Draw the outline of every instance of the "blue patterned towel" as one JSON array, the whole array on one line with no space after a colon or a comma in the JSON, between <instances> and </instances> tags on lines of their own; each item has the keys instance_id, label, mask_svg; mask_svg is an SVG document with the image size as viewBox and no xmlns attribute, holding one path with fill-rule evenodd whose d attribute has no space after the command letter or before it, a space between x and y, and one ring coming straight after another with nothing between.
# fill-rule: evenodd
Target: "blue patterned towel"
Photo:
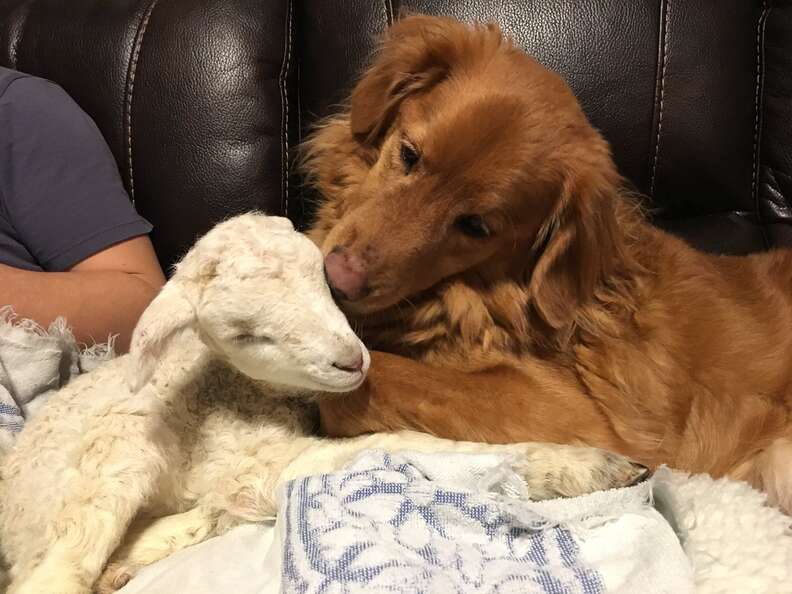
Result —
<instances>
[{"instance_id":1,"label":"blue patterned towel","mask_svg":"<svg viewBox=\"0 0 792 594\"><path fill-rule=\"evenodd\" d=\"M372 450L363 454L346 471L294 480L283 487L278 530L282 546L282 593L454 593L597 594L605 592L674 593L693 592L692 571L672 529L650 504L650 484L566 500L534 503L513 495L519 481L504 458L490 455L423 455L411 453L392 455Z\"/></svg>"}]
</instances>

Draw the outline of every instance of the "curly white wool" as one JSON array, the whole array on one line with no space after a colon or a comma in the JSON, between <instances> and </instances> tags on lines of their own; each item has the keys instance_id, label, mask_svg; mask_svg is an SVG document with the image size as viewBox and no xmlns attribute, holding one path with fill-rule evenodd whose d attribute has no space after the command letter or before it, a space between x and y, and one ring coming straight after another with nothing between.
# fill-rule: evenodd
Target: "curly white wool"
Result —
<instances>
[{"instance_id":1,"label":"curly white wool","mask_svg":"<svg viewBox=\"0 0 792 594\"><path fill-rule=\"evenodd\" d=\"M694 568L697 592L701 594L792 594L792 519L776 508L767 505L767 495L750 487L747 483L723 478L716 480L705 474L693 475L663 468L655 476L655 498L676 522L675 527L685 550Z\"/></svg>"}]
</instances>

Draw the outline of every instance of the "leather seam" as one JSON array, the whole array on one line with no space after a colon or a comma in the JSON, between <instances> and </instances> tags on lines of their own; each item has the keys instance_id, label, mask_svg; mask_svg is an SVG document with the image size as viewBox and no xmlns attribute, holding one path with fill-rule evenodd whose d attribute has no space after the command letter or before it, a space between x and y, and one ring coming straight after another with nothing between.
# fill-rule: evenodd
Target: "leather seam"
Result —
<instances>
[{"instance_id":1,"label":"leather seam","mask_svg":"<svg viewBox=\"0 0 792 594\"><path fill-rule=\"evenodd\" d=\"M297 104L297 146L296 153L299 154L303 142L302 101L301 62L299 54L295 66L296 70ZM305 178L299 178L299 184L297 192L298 202L300 209L300 218L305 219ZM296 173L304 173L297 168ZM301 219L300 224L305 223Z\"/></svg>"},{"instance_id":2,"label":"leather seam","mask_svg":"<svg viewBox=\"0 0 792 594\"><path fill-rule=\"evenodd\" d=\"M284 216L288 216L289 209L289 115L288 76L291 61L292 43L292 0L288 0L287 5L286 28L284 42L284 51L279 83L281 88L282 108L282 171L283 175L282 186L282 207Z\"/></svg>"},{"instance_id":3,"label":"leather seam","mask_svg":"<svg viewBox=\"0 0 792 594\"><path fill-rule=\"evenodd\" d=\"M668 28L670 9L670 0L665 0L665 5L662 14L662 22L660 28L662 55L661 65L657 64L660 71L658 120L655 135L655 143L650 180L650 195L654 198L657 169L659 159L664 109L665 81L666 77L668 58Z\"/></svg>"},{"instance_id":4,"label":"leather seam","mask_svg":"<svg viewBox=\"0 0 792 594\"><path fill-rule=\"evenodd\" d=\"M151 0L149 5L141 20L137 30L128 68L124 102L124 133L126 140L127 163L129 179L129 192L131 201L134 207L136 201L134 179L133 154L133 141L132 108L135 81L139 56L147 28L153 11L159 0Z\"/></svg>"},{"instance_id":5,"label":"leather seam","mask_svg":"<svg viewBox=\"0 0 792 594\"><path fill-rule=\"evenodd\" d=\"M758 178L761 155L761 130L762 118L761 107L764 83L764 35L765 27L771 8L768 2L764 0L762 4L762 11L757 22L756 39L756 52L755 59L756 63L755 76L754 111L754 132L752 152L752 170L751 193L755 207L757 220L762 230L763 237L766 247L770 248L770 242L763 223L762 211L760 203Z\"/></svg>"},{"instance_id":6,"label":"leather seam","mask_svg":"<svg viewBox=\"0 0 792 594\"><path fill-rule=\"evenodd\" d=\"M28 0L19 10L21 15L19 26L19 34L15 36L9 48L9 56L11 65L14 69L18 69L18 53L25 31L27 25L27 21L32 7L36 0Z\"/></svg>"},{"instance_id":7,"label":"leather seam","mask_svg":"<svg viewBox=\"0 0 792 594\"><path fill-rule=\"evenodd\" d=\"M298 145L302 144L303 139L302 108L301 83L301 66L299 58L296 64L296 75L297 79L296 83L297 87L297 123Z\"/></svg>"}]
</instances>

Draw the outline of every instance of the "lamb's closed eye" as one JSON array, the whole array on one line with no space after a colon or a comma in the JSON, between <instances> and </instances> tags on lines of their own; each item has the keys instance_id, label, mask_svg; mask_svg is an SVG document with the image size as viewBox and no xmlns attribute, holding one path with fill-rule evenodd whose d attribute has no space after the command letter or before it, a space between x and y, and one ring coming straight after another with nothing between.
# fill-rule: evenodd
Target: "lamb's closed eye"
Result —
<instances>
[{"instance_id":1,"label":"lamb's closed eye","mask_svg":"<svg viewBox=\"0 0 792 594\"><path fill-rule=\"evenodd\" d=\"M256 344L270 344L275 342L274 338L267 332L258 327L254 321L247 319L238 319L231 322L227 339L231 342L241 344L251 343Z\"/></svg>"},{"instance_id":2,"label":"lamb's closed eye","mask_svg":"<svg viewBox=\"0 0 792 594\"><path fill-rule=\"evenodd\" d=\"M234 336L233 341L239 343L247 343L270 344L274 343L275 341L272 337L262 334L245 333Z\"/></svg>"}]
</instances>

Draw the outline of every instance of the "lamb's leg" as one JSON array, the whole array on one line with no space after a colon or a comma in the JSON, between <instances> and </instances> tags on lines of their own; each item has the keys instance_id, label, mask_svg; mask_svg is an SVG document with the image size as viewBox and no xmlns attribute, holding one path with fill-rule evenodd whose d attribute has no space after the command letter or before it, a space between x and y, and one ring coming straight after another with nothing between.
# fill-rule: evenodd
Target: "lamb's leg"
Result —
<instances>
[{"instance_id":1,"label":"lamb's leg","mask_svg":"<svg viewBox=\"0 0 792 594\"><path fill-rule=\"evenodd\" d=\"M160 518L141 525L133 526L123 545L117 550L97 584L97 594L109 594L123 587L144 567L156 562L186 547L198 544L212 537L217 536L242 523L273 519L276 513L275 502L275 493L282 469L309 443L315 439L306 438L273 446L262 449L260 460L251 456L242 464L241 459L232 457L226 460L228 466L223 472L218 464L212 470L217 479L212 483L216 486L201 497L196 506L189 511ZM245 469L240 475L240 467Z\"/></svg>"},{"instance_id":2,"label":"lamb's leg","mask_svg":"<svg viewBox=\"0 0 792 594\"><path fill-rule=\"evenodd\" d=\"M582 495L596 491L633 485L649 477L651 473L647 468L620 455L594 448L542 443L521 443L502 445L451 441L412 431L375 434L349 439L302 438L293 443L290 452L281 458L284 463L281 471L258 475L255 479L246 481L230 500L234 505L227 510L229 515L253 522L274 515L277 511L276 493L279 484L302 476L334 472L345 466L365 449L377 449L393 452L404 451L508 454L513 458L512 467L525 481L532 499L538 500Z\"/></svg>"},{"instance_id":3,"label":"lamb's leg","mask_svg":"<svg viewBox=\"0 0 792 594\"><path fill-rule=\"evenodd\" d=\"M543 443L522 443L502 445L450 441L411 431L375 434L345 440L310 440L282 473L281 480L288 480L301 476L334 471L345 465L364 449L380 449L391 452L408 450L421 452L504 453L516 456L514 470L525 480L533 500L577 496L595 491L627 486L640 482L651 474L647 468L620 455L600 449Z\"/></svg>"},{"instance_id":4,"label":"lamb's leg","mask_svg":"<svg viewBox=\"0 0 792 594\"><path fill-rule=\"evenodd\" d=\"M268 472L250 473L245 481L229 477L228 483L236 481L237 489L225 499L231 504L225 508L226 515L244 521L258 521L274 516L277 511L277 488L282 483L302 476L334 472L345 466L365 449L377 449L393 452L399 451L477 453L497 453L510 455L513 459L512 467L525 481L531 497L536 500L576 496L596 491L633 485L649 477L651 473L647 468L620 455L594 448L542 443L523 443L498 445L447 440L412 431L403 432L374 434L350 439L325 439L308 437L297 440L276 460L282 464L281 470L273 469L275 459L269 451L267 460L262 460L262 468L267 468Z\"/></svg>"},{"instance_id":5,"label":"lamb's leg","mask_svg":"<svg viewBox=\"0 0 792 594\"><path fill-rule=\"evenodd\" d=\"M217 514L210 511L207 507L199 505L189 511L151 520L139 526L133 526L124 543L114 554L98 582L96 588L97 594L109 594L123 587L141 568L156 562L179 550L199 543L215 535L217 523Z\"/></svg>"},{"instance_id":6,"label":"lamb's leg","mask_svg":"<svg viewBox=\"0 0 792 594\"><path fill-rule=\"evenodd\" d=\"M97 594L111 594L124 586L144 567L154 563L186 547L198 544L212 537L220 535L240 524L274 519L276 513L275 492L280 474L272 473L273 461L269 457L288 463L292 447L284 447L280 453L286 453L282 458L270 448L266 449L266 457L258 467L249 467L243 477L234 473L239 471L234 464L228 471L228 477L217 480L218 488L202 497L197 506L189 511L156 519L141 526L133 527L123 545L116 551L99 580L96 589Z\"/></svg>"},{"instance_id":7,"label":"lamb's leg","mask_svg":"<svg viewBox=\"0 0 792 594\"><path fill-rule=\"evenodd\" d=\"M89 445L83 453L79 467L69 471L76 473L68 491L57 504L59 509L48 529L52 534L49 547L39 564L29 572L15 576L7 594L90 594L96 581L109 557L121 542L131 521L152 492L162 469L162 457L139 426L144 420L130 415L109 434L100 431L85 442Z\"/></svg>"}]
</instances>

